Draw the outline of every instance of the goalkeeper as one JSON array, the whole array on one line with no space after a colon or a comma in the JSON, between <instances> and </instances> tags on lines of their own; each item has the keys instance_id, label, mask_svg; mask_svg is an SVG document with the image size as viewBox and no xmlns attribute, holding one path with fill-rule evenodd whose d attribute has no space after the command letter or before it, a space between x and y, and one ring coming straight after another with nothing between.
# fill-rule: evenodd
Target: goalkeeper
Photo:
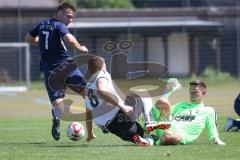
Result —
<instances>
[{"instance_id":1,"label":"goalkeeper","mask_svg":"<svg viewBox=\"0 0 240 160\"><path fill-rule=\"evenodd\" d=\"M155 141L155 145L165 145L186 144L190 144L197 139L206 126L208 130L208 135L210 140L212 144L225 145L225 143L220 140L216 124L216 114L213 108L204 105L203 99L206 94L206 90L207 86L203 81L199 80L194 81L190 82L190 87L189 91L190 95L190 103L184 102L178 103L172 106L170 104L168 97L162 97L157 101L155 105L152 109L152 116L155 121L170 120L171 122L171 127L166 130L155 129L157 141Z\"/></svg>"}]
</instances>

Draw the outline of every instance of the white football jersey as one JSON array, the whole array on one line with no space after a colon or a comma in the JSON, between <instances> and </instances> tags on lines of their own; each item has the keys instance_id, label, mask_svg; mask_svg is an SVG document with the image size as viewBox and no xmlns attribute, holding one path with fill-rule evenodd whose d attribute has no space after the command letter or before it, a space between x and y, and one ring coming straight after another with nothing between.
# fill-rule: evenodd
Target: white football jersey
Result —
<instances>
[{"instance_id":1,"label":"white football jersey","mask_svg":"<svg viewBox=\"0 0 240 160\"><path fill-rule=\"evenodd\" d=\"M107 71L103 70L101 70L95 74L88 80L85 91L85 105L87 109L92 111L93 119L96 125L100 127L101 128L114 119L117 114L119 110L119 108L103 100L99 95L97 91L97 80L100 78L105 78L110 81L109 86L109 90L108 92L113 94L117 96L118 95L114 88L112 83L111 76ZM118 98L120 98L119 95Z\"/></svg>"}]
</instances>

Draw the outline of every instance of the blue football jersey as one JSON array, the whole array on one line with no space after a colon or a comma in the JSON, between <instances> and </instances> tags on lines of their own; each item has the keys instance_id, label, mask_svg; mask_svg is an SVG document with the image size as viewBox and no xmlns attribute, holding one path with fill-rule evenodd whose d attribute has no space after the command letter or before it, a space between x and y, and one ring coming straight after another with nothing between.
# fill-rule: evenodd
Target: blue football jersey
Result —
<instances>
[{"instance_id":1,"label":"blue football jersey","mask_svg":"<svg viewBox=\"0 0 240 160\"><path fill-rule=\"evenodd\" d=\"M31 36L35 37L39 35L39 47L41 54L41 59L42 63L45 63L51 66L55 66L59 64L64 60L70 56L67 52L67 47L66 49L65 43L63 39L64 36L69 33L69 31L66 25L59 21L53 18L52 19L48 19L44 20L38 24L29 32Z\"/></svg>"}]
</instances>

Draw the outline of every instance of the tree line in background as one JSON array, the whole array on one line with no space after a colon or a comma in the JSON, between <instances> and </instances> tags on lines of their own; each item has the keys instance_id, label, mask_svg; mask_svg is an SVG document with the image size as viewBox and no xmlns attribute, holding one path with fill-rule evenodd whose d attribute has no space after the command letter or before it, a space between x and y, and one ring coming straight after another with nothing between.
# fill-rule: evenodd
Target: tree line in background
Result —
<instances>
[{"instance_id":1,"label":"tree line in background","mask_svg":"<svg viewBox=\"0 0 240 160\"><path fill-rule=\"evenodd\" d=\"M91 9L92 8L134 8L134 7L131 2L132 1L126 0L59 0L60 3L64 2L68 2L74 4L79 8Z\"/></svg>"},{"instance_id":2,"label":"tree line in background","mask_svg":"<svg viewBox=\"0 0 240 160\"><path fill-rule=\"evenodd\" d=\"M172 7L195 7L214 6L235 6L240 5L240 0L59 0L59 2L69 2L74 4L79 8L106 8L153 8Z\"/></svg>"}]
</instances>

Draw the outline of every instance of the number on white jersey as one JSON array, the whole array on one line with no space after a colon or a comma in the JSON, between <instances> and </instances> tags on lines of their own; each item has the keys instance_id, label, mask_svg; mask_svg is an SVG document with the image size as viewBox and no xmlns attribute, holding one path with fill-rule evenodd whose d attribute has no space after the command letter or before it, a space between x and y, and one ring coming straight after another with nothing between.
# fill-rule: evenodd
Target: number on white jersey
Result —
<instances>
[{"instance_id":1,"label":"number on white jersey","mask_svg":"<svg viewBox=\"0 0 240 160\"><path fill-rule=\"evenodd\" d=\"M94 93L92 89L88 89L87 94L87 96L89 100L92 107L95 108L99 105L99 103L98 99L96 95L94 95Z\"/></svg>"}]
</instances>

